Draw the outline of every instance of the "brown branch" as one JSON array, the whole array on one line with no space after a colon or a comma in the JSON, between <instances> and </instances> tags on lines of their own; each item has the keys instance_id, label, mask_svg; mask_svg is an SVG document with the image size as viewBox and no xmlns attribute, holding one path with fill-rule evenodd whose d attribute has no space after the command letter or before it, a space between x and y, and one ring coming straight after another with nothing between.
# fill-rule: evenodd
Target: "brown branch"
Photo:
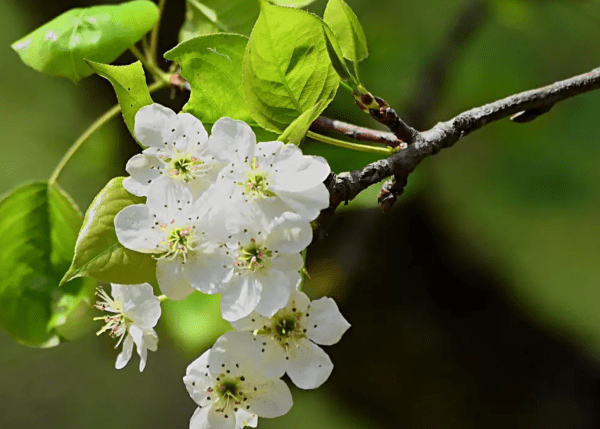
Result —
<instances>
[{"instance_id":1,"label":"brown branch","mask_svg":"<svg viewBox=\"0 0 600 429\"><path fill-rule=\"evenodd\" d=\"M492 103L463 112L451 120L439 123L429 130L417 134L408 147L387 158L372 163L361 169L330 176L326 182L330 193L330 207L324 211L325 217L333 213L339 204L353 199L361 192L371 185L393 175L396 177L395 192L392 199L403 192L408 176L423 159L451 146L470 133L492 122L514 115L534 118L547 111L555 104L572 97L600 88L600 67L587 73L554 83L548 86L516 94ZM380 201L386 209L390 204L390 196L380 195Z\"/></svg>"},{"instance_id":2,"label":"brown branch","mask_svg":"<svg viewBox=\"0 0 600 429\"><path fill-rule=\"evenodd\" d=\"M332 119L321 116L311 124L311 130L316 132L329 131L334 131L343 134L348 137L359 140L384 144L393 147L398 147L402 142L393 133L374 130L369 128L360 127L355 125Z\"/></svg>"}]
</instances>

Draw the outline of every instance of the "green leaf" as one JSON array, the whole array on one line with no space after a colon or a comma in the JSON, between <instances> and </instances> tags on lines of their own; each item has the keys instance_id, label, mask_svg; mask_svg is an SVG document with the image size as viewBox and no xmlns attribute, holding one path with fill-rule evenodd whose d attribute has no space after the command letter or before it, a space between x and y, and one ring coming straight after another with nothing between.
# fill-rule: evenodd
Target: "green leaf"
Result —
<instances>
[{"instance_id":1,"label":"green leaf","mask_svg":"<svg viewBox=\"0 0 600 429\"><path fill-rule=\"evenodd\" d=\"M337 38L345 58L356 63L364 59L368 56L367 44L365 35L361 25L352 9L342 0L329 0L324 15L324 20L329 26Z\"/></svg>"},{"instance_id":2,"label":"green leaf","mask_svg":"<svg viewBox=\"0 0 600 429\"><path fill-rule=\"evenodd\" d=\"M291 143L298 146L305 137L313 121L318 118L321 111L322 113L324 101L320 101L312 109L307 111L302 114L291 124L286 129L279 137L277 140L286 143Z\"/></svg>"},{"instance_id":3,"label":"green leaf","mask_svg":"<svg viewBox=\"0 0 600 429\"><path fill-rule=\"evenodd\" d=\"M120 105L125 123L132 136L134 136L134 125L136 113L143 107L153 103L147 84L143 68L140 60L128 65L120 66L115 66L87 61L90 67L94 72L110 81L116 93L118 101Z\"/></svg>"},{"instance_id":4,"label":"green leaf","mask_svg":"<svg viewBox=\"0 0 600 429\"><path fill-rule=\"evenodd\" d=\"M220 118L225 116L251 123L255 123L244 100L242 89L242 61L248 40L246 36L222 33L202 36L184 42L165 54L166 59L177 62L181 67L181 74L190 83L191 89L190 99L183 109L200 119L205 125L213 124Z\"/></svg>"},{"instance_id":5,"label":"green leaf","mask_svg":"<svg viewBox=\"0 0 600 429\"><path fill-rule=\"evenodd\" d=\"M15 189L0 200L0 246L3 250L0 254L0 324L16 341L30 346L45 347L56 346L60 341L60 334L57 329L66 323L72 314L82 303L91 304L95 283L90 279L79 279L59 288L60 279L70 264L77 234L82 221L80 213L70 198L56 185L50 185L45 182L35 182Z\"/></svg>"},{"instance_id":6,"label":"green leaf","mask_svg":"<svg viewBox=\"0 0 600 429\"><path fill-rule=\"evenodd\" d=\"M270 0L271 2L272 3L281 6L286 6L290 7L301 8L306 6L314 2L316 0Z\"/></svg>"},{"instance_id":7,"label":"green leaf","mask_svg":"<svg viewBox=\"0 0 600 429\"><path fill-rule=\"evenodd\" d=\"M104 5L69 10L12 44L12 48L18 53L24 63L36 70L56 76L67 77L75 82L93 73L83 59L106 63L110 63L143 37L157 23L159 14L157 6L150 0L137 0L118 5Z\"/></svg>"},{"instance_id":8,"label":"green leaf","mask_svg":"<svg viewBox=\"0 0 600 429\"><path fill-rule=\"evenodd\" d=\"M253 30L243 61L243 89L247 104L253 117L261 127L274 132L281 132L304 112L312 109L318 102L324 101L321 107L325 108L333 98L339 84L339 78L330 61L320 18L302 10L276 6L263 1L261 5L261 14Z\"/></svg>"},{"instance_id":9,"label":"green leaf","mask_svg":"<svg viewBox=\"0 0 600 429\"><path fill-rule=\"evenodd\" d=\"M179 37L179 41L182 42L198 36L222 32L234 33L246 35L249 35L255 22L259 15L260 9L258 0L206 0L202 1L194 0L186 0L186 10L185 21L180 30Z\"/></svg>"},{"instance_id":10,"label":"green leaf","mask_svg":"<svg viewBox=\"0 0 600 429\"><path fill-rule=\"evenodd\" d=\"M323 32L324 30L326 44L330 60L334 68L342 81L346 82L351 79L352 79L354 87L358 85L358 79L354 76L352 74L348 68L343 53L335 35L326 23L323 21Z\"/></svg>"},{"instance_id":11,"label":"green leaf","mask_svg":"<svg viewBox=\"0 0 600 429\"><path fill-rule=\"evenodd\" d=\"M85 276L93 277L102 281L123 284L136 284L155 281L155 275L156 265L152 255L139 253L125 248L120 244L117 238L114 225L114 219L118 212L129 205L144 203L146 199L129 194L122 186L123 177L116 177L110 181L96 197L88 209L75 246L75 254L71 266L61 282L66 282L78 277Z\"/></svg>"}]
</instances>

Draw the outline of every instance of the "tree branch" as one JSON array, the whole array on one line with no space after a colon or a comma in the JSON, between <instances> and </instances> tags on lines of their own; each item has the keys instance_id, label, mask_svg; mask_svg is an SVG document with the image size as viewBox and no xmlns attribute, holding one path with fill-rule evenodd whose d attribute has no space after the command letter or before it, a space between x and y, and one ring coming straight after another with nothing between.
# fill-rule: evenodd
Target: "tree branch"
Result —
<instances>
[{"instance_id":1,"label":"tree branch","mask_svg":"<svg viewBox=\"0 0 600 429\"><path fill-rule=\"evenodd\" d=\"M331 215L339 204L353 199L366 188L394 174L397 182L393 185L396 198L403 192L408 176L423 159L453 145L468 134L492 122L514 115L515 122L522 122L523 116L530 120L548 111L554 104L575 96L600 88L600 67L587 73L557 82L551 85L513 95L489 104L466 111L448 121L439 123L429 130L417 134L409 143L408 147L387 158L372 163L361 169L336 175L332 174L325 183L330 191L330 207L323 212L325 217ZM383 209L389 208L391 200L386 201L385 187L379 199Z\"/></svg>"},{"instance_id":2,"label":"tree branch","mask_svg":"<svg viewBox=\"0 0 600 429\"><path fill-rule=\"evenodd\" d=\"M380 131L362 127L321 116L320 115L312 124L310 128L314 131L334 131L343 134L348 137L359 140L384 144L393 147L398 147L402 142L393 133Z\"/></svg>"}]
</instances>

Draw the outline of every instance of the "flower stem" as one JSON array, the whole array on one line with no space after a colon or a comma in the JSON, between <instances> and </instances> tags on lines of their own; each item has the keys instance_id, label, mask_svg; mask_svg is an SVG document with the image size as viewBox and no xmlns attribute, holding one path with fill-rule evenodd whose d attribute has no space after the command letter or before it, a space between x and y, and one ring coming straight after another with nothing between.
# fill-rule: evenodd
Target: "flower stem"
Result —
<instances>
[{"instance_id":1,"label":"flower stem","mask_svg":"<svg viewBox=\"0 0 600 429\"><path fill-rule=\"evenodd\" d=\"M159 12L158 20L152 30L150 38L149 48L146 53L148 62L150 62L155 65L157 61L156 55L157 55L158 36L161 19L163 11L165 6L166 0L159 0L158 4Z\"/></svg>"},{"instance_id":2,"label":"flower stem","mask_svg":"<svg viewBox=\"0 0 600 429\"><path fill-rule=\"evenodd\" d=\"M165 302L163 301L168 300L168 298L165 294L161 295L157 297L160 303L161 302Z\"/></svg>"},{"instance_id":3,"label":"flower stem","mask_svg":"<svg viewBox=\"0 0 600 429\"><path fill-rule=\"evenodd\" d=\"M396 149L389 147L379 147L353 143L340 140L319 134L309 131L308 130L307 136L315 140L332 145L344 148L358 151L374 153L384 155L390 155L396 152Z\"/></svg>"},{"instance_id":4,"label":"flower stem","mask_svg":"<svg viewBox=\"0 0 600 429\"><path fill-rule=\"evenodd\" d=\"M354 92L352 87L344 81L340 80L340 85L345 89L351 93L353 93Z\"/></svg>"},{"instance_id":5,"label":"flower stem","mask_svg":"<svg viewBox=\"0 0 600 429\"><path fill-rule=\"evenodd\" d=\"M133 54L153 76L155 81L162 81L169 86L170 83L168 74L163 71L158 67L154 61L145 57L134 44L129 49Z\"/></svg>"},{"instance_id":6,"label":"flower stem","mask_svg":"<svg viewBox=\"0 0 600 429\"><path fill-rule=\"evenodd\" d=\"M108 110L86 129L68 150L62 158L50 177L49 182L50 185L54 184L65 167L77 151L90 136L92 135L111 119L121 112L121 106L118 104ZM149 86L149 92L152 93L166 86L165 82L159 81Z\"/></svg>"}]
</instances>

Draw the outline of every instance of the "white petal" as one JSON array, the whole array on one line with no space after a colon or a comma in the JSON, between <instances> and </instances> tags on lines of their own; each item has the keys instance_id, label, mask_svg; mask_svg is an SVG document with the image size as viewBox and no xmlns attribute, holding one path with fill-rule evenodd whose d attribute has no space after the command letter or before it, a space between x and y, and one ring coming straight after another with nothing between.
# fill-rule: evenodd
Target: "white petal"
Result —
<instances>
[{"instance_id":1,"label":"white petal","mask_svg":"<svg viewBox=\"0 0 600 429\"><path fill-rule=\"evenodd\" d=\"M200 291L207 294L221 293L224 283L230 279L233 272L233 261L232 257L226 254L220 248L210 253L206 253L199 251L194 252L188 255L187 261L184 267L184 275L191 286Z\"/></svg>"},{"instance_id":2,"label":"white petal","mask_svg":"<svg viewBox=\"0 0 600 429\"><path fill-rule=\"evenodd\" d=\"M161 314L161 309L159 300L154 294L153 287L147 283L136 285L122 285L112 284L113 297L116 290L118 290L121 296L121 301L123 304L123 313L137 325L144 328L153 328L156 324Z\"/></svg>"},{"instance_id":3,"label":"white petal","mask_svg":"<svg viewBox=\"0 0 600 429\"><path fill-rule=\"evenodd\" d=\"M178 141L176 147L182 151L191 152L195 147L207 145L208 139L208 135L201 121L194 116L188 113L177 113L177 119L182 129L183 134L180 141Z\"/></svg>"},{"instance_id":4,"label":"white petal","mask_svg":"<svg viewBox=\"0 0 600 429\"><path fill-rule=\"evenodd\" d=\"M128 334L124 341L122 351L117 357L116 363L115 365L116 369L122 369L128 363L132 356L134 342L132 337Z\"/></svg>"},{"instance_id":5,"label":"white petal","mask_svg":"<svg viewBox=\"0 0 600 429\"><path fill-rule=\"evenodd\" d=\"M292 289L296 286L296 278L291 279L284 273L272 270L259 278L262 290L260 300L254 311L263 316L269 317L274 315L279 310L287 305ZM290 273L293 277L294 272Z\"/></svg>"},{"instance_id":6,"label":"white petal","mask_svg":"<svg viewBox=\"0 0 600 429\"><path fill-rule=\"evenodd\" d=\"M287 212L271 224L271 230L266 239L266 246L270 249L275 249L281 252L288 253L298 253L305 249L311 243L313 236L312 228L309 221L291 212Z\"/></svg>"},{"instance_id":7,"label":"white petal","mask_svg":"<svg viewBox=\"0 0 600 429\"><path fill-rule=\"evenodd\" d=\"M331 345L337 343L345 332L351 326L342 315L335 301L332 298L324 297L311 302L307 311L308 317L305 315L304 323L307 330L306 334L308 338L318 344L327 345Z\"/></svg>"},{"instance_id":8,"label":"white petal","mask_svg":"<svg viewBox=\"0 0 600 429\"><path fill-rule=\"evenodd\" d=\"M205 375L209 366L208 362L211 349L205 351L202 355L189 364L186 370L186 376L204 379ZM186 382L186 387L188 383L184 377L184 382ZM193 381L193 378L190 378L190 381Z\"/></svg>"},{"instance_id":9,"label":"white petal","mask_svg":"<svg viewBox=\"0 0 600 429\"><path fill-rule=\"evenodd\" d=\"M261 293L261 285L255 278L248 276L239 276L234 274L229 284L222 293L221 306L221 313L224 319L228 321L234 321L244 317L251 313L256 307L260 299Z\"/></svg>"},{"instance_id":10,"label":"white petal","mask_svg":"<svg viewBox=\"0 0 600 429\"><path fill-rule=\"evenodd\" d=\"M270 166L274 163L276 158L284 144L278 141L273 141L269 142L262 142L256 145L256 155L258 164L260 169L264 171L271 170Z\"/></svg>"},{"instance_id":11,"label":"white petal","mask_svg":"<svg viewBox=\"0 0 600 429\"><path fill-rule=\"evenodd\" d=\"M252 312L247 316L243 318L236 321L230 322L235 329L239 331L248 331L253 332L254 330L262 328L264 326L269 326L271 323L267 317L262 316L255 312Z\"/></svg>"},{"instance_id":12,"label":"white petal","mask_svg":"<svg viewBox=\"0 0 600 429\"><path fill-rule=\"evenodd\" d=\"M236 429L241 429L246 426L255 427L257 426L258 416L245 410L241 408L236 412L235 411L236 417Z\"/></svg>"},{"instance_id":13,"label":"white petal","mask_svg":"<svg viewBox=\"0 0 600 429\"><path fill-rule=\"evenodd\" d=\"M333 364L328 356L320 347L305 339L298 341L298 348L291 348L288 353L289 357L287 373L296 386L302 389L313 389L318 387L326 381L333 369Z\"/></svg>"},{"instance_id":14,"label":"white petal","mask_svg":"<svg viewBox=\"0 0 600 429\"><path fill-rule=\"evenodd\" d=\"M135 118L134 133L135 137L139 140L142 145L150 147L163 147L165 142L169 142L173 133L171 130L175 128L176 120L176 114L170 109L159 104L155 103L141 108L136 114Z\"/></svg>"},{"instance_id":15,"label":"white petal","mask_svg":"<svg viewBox=\"0 0 600 429\"><path fill-rule=\"evenodd\" d=\"M226 419L224 413L215 411L214 407L205 407L201 408L197 408L190 421L190 429L235 429L235 415L232 410L231 414Z\"/></svg>"},{"instance_id":16,"label":"white petal","mask_svg":"<svg viewBox=\"0 0 600 429\"><path fill-rule=\"evenodd\" d=\"M282 346L269 337L261 335L255 335L251 332L245 331L231 331L222 335L215 343L209 357L209 363L217 368L224 364L230 367L239 365L241 371L246 373L246 377L251 384L253 380L264 378L280 378L286 371L287 364L285 351Z\"/></svg>"},{"instance_id":17,"label":"white petal","mask_svg":"<svg viewBox=\"0 0 600 429\"><path fill-rule=\"evenodd\" d=\"M142 372L145 367L147 360L148 345L156 349L156 344L158 340L155 334L153 339L148 342L145 340L149 340L153 335L145 335L145 332L136 325L131 325L129 329L129 333L133 339L134 343L136 344L137 352L140 358L139 371Z\"/></svg>"},{"instance_id":18,"label":"white petal","mask_svg":"<svg viewBox=\"0 0 600 429\"><path fill-rule=\"evenodd\" d=\"M293 254L279 254L272 259L273 266L272 267L273 270L277 270L285 273L293 284L296 285L296 279L300 278L299 270L301 270L304 264L302 257L298 252Z\"/></svg>"},{"instance_id":19,"label":"white petal","mask_svg":"<svg viewBox=\"0 0 600 429\"><path fill-rule=\"evenodd\" d=\"M267 417L271 418L280 416L286 414L290 409L293 403L291 393L287 385L280 379L272 379L255 386L257 390L254 397L248 399L248 404L250 407L249 411L255 413L261 417Z\"/></svg>"},{"instance_id":20,"label":"white petal","mask_svg":"<svg viewBox=\"0 0 600 429\"><path fill-rule=\"evenodd\" d=\"M148 188L152 182L161 176L159 169L158 168L164 164L153 157L142 154L137 154L130 158L126 165L126 170L130 175L132 177L126 177L122 183L124 188L133 195L140 196L146 196L147 194Z\"/></svg>"},{"instance_id":21,"label":"white petal","mask_svg":"<svg viewBox=\"0 0 600 429\"><path fill-rule=\"evenodd\" d=\"M246 156L252 158L254 155L254 151L256 144L256 137L250 126L243 122L224 117L218 120L214 125L212 129L212 133L209 139L209 148L216 156L219 160L239 163L243 163Z\"/></svg>"},{"instance_id":22,"label":"white petal","mask_svg":"<svg viewBox=\"0 0 600 429\"><path fill-rule=\"evenodd\" d=\"M327 162L324 158L316 156L303 156L301 150L296 146L287 143L277 154L274 161L273 169L276 170L275 177L275 182L278 189L293 192L305 191L312 188L321 183L325 180L331 171Z\"/></svg>"},{"instance_id":23,"label":"white petal","mask_svg":"<svg viewBox=\"0 0 600 429\"><path fill-rule=\"evenodd\" d=\"M156 221L163 223L170 224L173 220L177 224L187 224L191 222L188 219L191 215L194 208L193 196L187 186L177 181L171 180L157 180L150 188L146 203L151 213L156 216Z\"/></svg>"},{"instance_id":24,"label":"white petal","mask_svg":"<svg viewBox=\"0 0 600 429\"><path fill-rule=\"evenodd\" d=\"M126 207L117 214L114 220L116 234L119 241L126 248L143 253L155 253L159 245L163 238L160 232L153 228L153 218L147 205L143 204L138 204Z\"/></svg>"},{"instance_id":25,"label":"white petal","mask_svg":"<svg viewBox=\"0 0 600 429\"><path fill-rule=\"evenodd\" d=\"M159 259L157 262L156 273L157 280L161 290L170 300L181 300L185 298L195 290L192 287L185 277L184 272L184 266L183 262L179 257L172 260L164 259Z\"/></svg>"},{"instance_id":26,"label":"white petal","mask_svg":"<svg viewBox=\"0 0 600 429\"><path fill-rule=\"evenodd\" d=\"M324 184L320 183L315 187L305 191L295 192L291 192L283 190L274 190L278 197L294 211L304 219L310 221L314 220L319 214L321 210L327 208L329 205L329 193Z\"/></svg>"},{"instance_id":27,"label":"white petal","mask_svg":"<svg viewBox=\"0 0 600 429\"><path fill-rule=\"evenodd\" d=\"M299 312L305 312L307 308L308 308L310 304L310 300L307 295L303 292L296 289L291 294L290 301L286 308L290 309L294 308Z\"/></svg>"}]
</instances>

